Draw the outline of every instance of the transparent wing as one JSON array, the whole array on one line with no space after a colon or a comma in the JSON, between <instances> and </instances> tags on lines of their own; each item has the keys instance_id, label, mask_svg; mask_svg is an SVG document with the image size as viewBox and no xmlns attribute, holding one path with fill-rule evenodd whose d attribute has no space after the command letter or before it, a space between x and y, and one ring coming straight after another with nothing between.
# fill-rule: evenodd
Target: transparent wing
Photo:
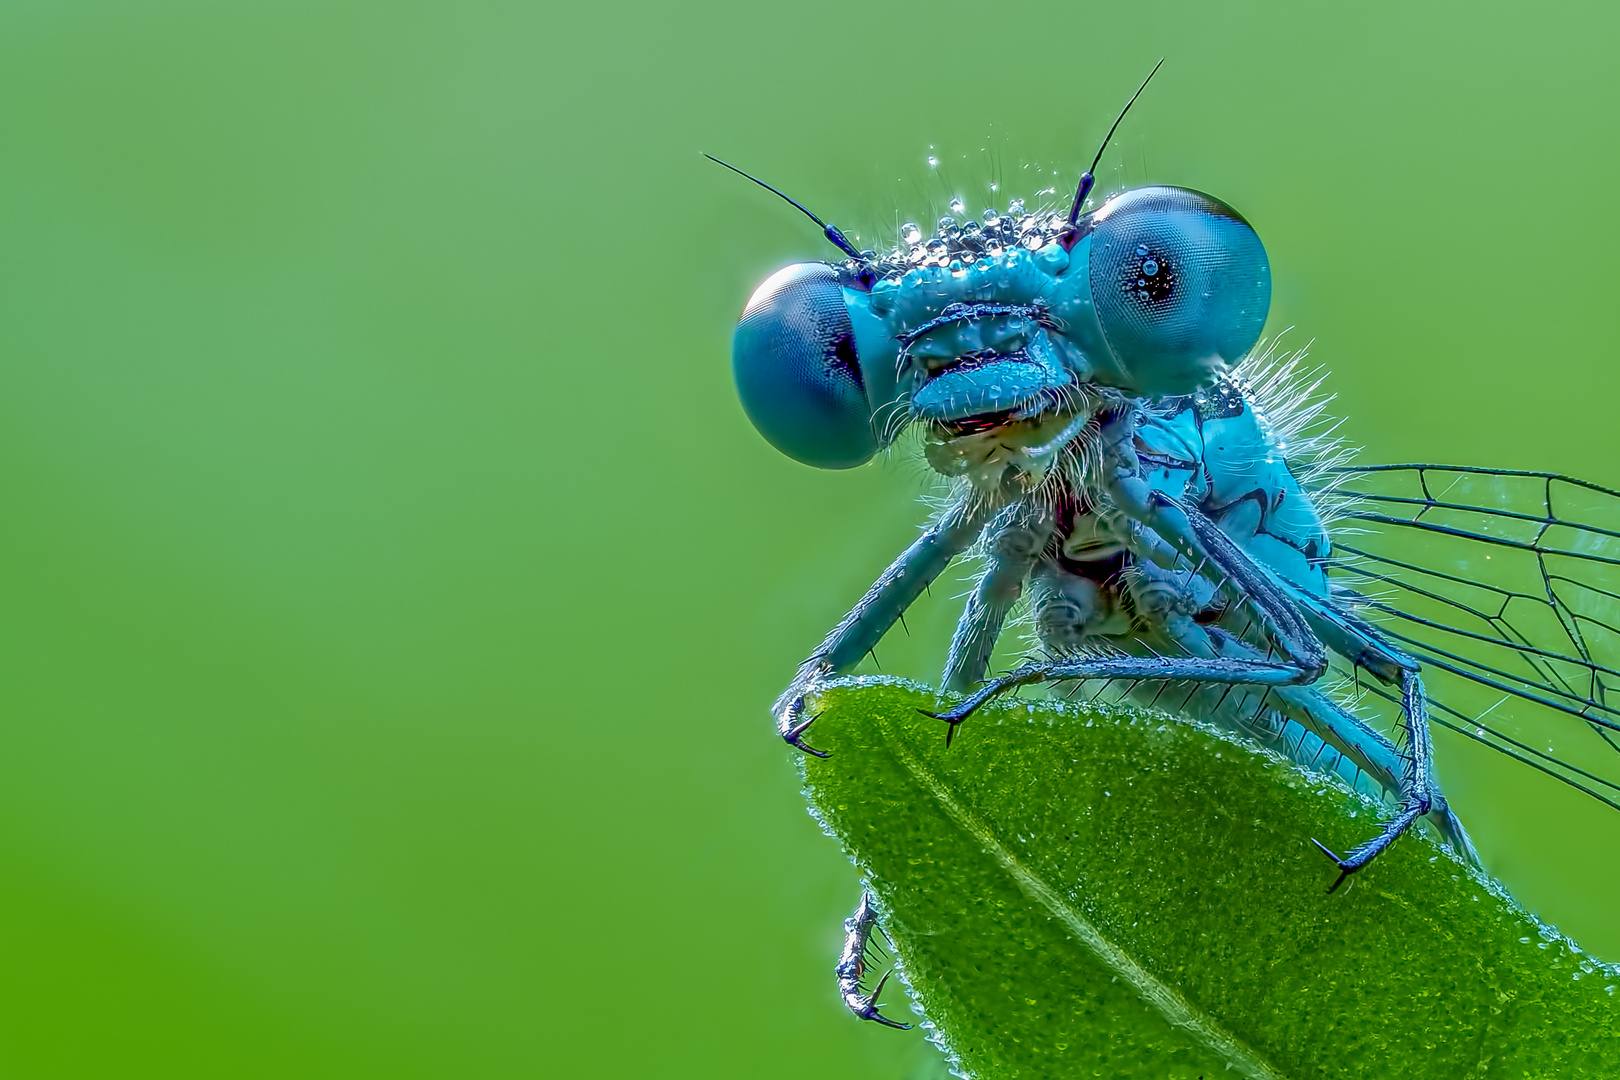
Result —
<instances>
[{"instance_id":1,"label":"transparent wing","mask_svg":"<svg viewBox=\"0 0 1620 1080\"><path fill-rule=\"evenodd\" d=\"M1420 659L1432 697L1431 720L1529 765L1620 810L1620 492L1552 473L1413 464L1336 468L1332 486L1345 499L1329 569L1335 584L1389 637ZM1386 687L1361 682L1367 694L1393 701Z\"/></svg>"}]
</instances>

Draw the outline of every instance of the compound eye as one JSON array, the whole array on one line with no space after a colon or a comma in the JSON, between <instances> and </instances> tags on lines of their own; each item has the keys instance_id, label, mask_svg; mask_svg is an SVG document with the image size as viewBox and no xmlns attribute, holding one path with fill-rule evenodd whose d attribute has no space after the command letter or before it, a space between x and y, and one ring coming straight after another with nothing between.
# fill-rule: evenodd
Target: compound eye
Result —
<instances>
[{"instance_id":1,"label":"compound eye","mask_svg":"<svg viewBox=\"0 0 1620 1080\"><path fill-rule=\"evenodd\" d=\"M1258 339L1270 306L1269 262L1258 235L1236 211L1207 195L1186 189L1154 187L1128 191L1097 210L1090 259L1090 288L1099 323L1133 390L1149 395L1186 394L1210 384L1215 377L1241 359Z\"/></svg>"},{"instance_id":2,"label":"compound eye","mask_svg":"<svg viewBox=\"0 0 1620 1080\"><path fill-rule=\"evenodd\" d=\"M822 468L850 468L871 459L878 447L856 349L853 327L834 268L821 262L789 265L763 283L748 302L733 336L733 373L744 410L757 429L773 446L800 462Z\"/></svg>"}]
</instances>

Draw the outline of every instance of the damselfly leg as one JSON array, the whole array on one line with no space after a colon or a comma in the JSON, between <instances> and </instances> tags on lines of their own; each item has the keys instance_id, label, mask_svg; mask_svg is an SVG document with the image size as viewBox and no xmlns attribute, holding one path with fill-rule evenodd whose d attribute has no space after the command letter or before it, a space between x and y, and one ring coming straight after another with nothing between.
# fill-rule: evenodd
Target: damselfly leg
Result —
<instances>
[{"instance_id":1,"label":"damselfly leg","mask_svg":"<svg viewBox=\"0 0 1620 1080\"><path fill-rule=\"evenodd\" d=\"M816 756L825 756L804 743L804 736L815 716L805 717L805 698L821 681L854 668L895 622L952 560L972 545L994 512L983 500L968 499L950 508L892 563L801 666L795 678L773 706L779 735L789 744Z\"/></svg>"},{"instance_id":2,"label":"damselfly leg","mask_svg":"<svg viewBox=\"0 0 1620 1080\"><path fill-rule=\"evenodd\" d=\"M1189 655L1169 656L1082 656L1025 665L985 685L953 709L932 715L948 723L947 744L961 723L986 702L1016 687L1056 681L1112 680L1298 688L1315 682L1326 668L1325 645L1311 624L1322 626L1334 650L1402 685L1404 755L1346 714L1316 710L1316 720L1325 720L1323 736L1396 784L1397 812L1374 838L1341 856L1314 840L1340 870L1328 892L1337 890L1349 875L1365 867L1421 817L1436 810L1426 701L1415 663L1379 640L1371 628L1322 606L1308 609L1199 511L1154 492L1130 489L1122 478L1120 500L1160 543L1148 545L1145 552L1170 569L1188 565L1212 584L1229 589L1267 625L1270 639L1284 654L1281 660L1259 658L1248 644L1217 627L1200 627L1184 614L1162 613L1160 634ZM1465 857L1475 858L1463 831L1442 802L1439 828Z\"/></svg>"},{"instance_id":3,"label":"damselfly leg","mask_svg":"<svg viewBox=\"0 0 1620 1080\"><path fill-rule=\"evenodd\" d=\"M880 932L870 893L863 891L860 901L852 915L844 921L845 942L835 969L840 996L848 1009L859 1018L873 1021L892 1028L906 1029L912 1026L881 1015L879 998L890 974L886 971L869 993L863 987L863 980L868 970L868 950L875 947L874 932Z\"/></svg>"}]
</instances>

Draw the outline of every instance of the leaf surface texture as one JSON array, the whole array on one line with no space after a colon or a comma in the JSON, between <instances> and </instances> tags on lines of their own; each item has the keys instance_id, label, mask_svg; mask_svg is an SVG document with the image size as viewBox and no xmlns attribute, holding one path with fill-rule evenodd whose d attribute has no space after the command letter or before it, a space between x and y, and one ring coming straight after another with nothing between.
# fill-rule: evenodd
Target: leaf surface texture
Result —
<instances>
[{"instance_id":1,"label":"leaf surface texture","mask_svg":"<svg viewBox=\"0 0 1620 1080\"><path fill-rule=\"evenodd\" d=\"M1375 833L1381 810L1341 786L1211 728L1139 710L1012 701L985 707L945 747L944 725L917 712L941 705L933 691L894 680L860 679L830 685L819 698L812 742L832 756L804 761L811 807L868 879L915 1002L964 1071L981 1078L1111 1077L1457 1077L1620 1076L1620 975L1545 926L1423 834L1411 833L1334 895L1325 893L1336 872L1310 839L1343 851Z\"/></svg>"}]
</instances>

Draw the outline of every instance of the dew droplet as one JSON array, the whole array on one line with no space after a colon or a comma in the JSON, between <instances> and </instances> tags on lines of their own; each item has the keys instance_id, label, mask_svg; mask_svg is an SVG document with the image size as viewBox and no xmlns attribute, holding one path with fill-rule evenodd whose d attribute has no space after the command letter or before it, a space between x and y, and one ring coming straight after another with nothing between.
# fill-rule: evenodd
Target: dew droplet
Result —
<instances>
[{"instance_id":1,"label":"dew droplet","mask_svg":"<svg viewBox=\"0 0 1620 1080\"><path fill-rule=\"evenodd\" d=\"M989 185L989 190L993 193L999 191L999 185L994 183Z\"/></svg>"},{"instance_id":2,"label":"dew droplet","mask_svg":"<svg viewBox=\"0 0 1620 1080\"><path fill-rule=\"evenodd\" d=\"M1146 258L1141 265L1141 271L1145 276L1150 277L1155 276L1159 270L1159 265L1157 261L1151 258Z\"/></svg>"},{"instance_id":3,"label":"dew droplet","mask_svg":"<svg viewBox=\"0 0 1620 1080\"><path fill-rule=\"evenodd\" d=\"M949 206L954 215L963 213L965 209L965 205L960 198L954 198L950 201Z\"/></svg>"},{"instance_id":4,"label":"dew droplet","mask_svg":"<svg viewBox=\"0 0 1620 1080\"><path fill-rule=\"evenodd\" d=\"M1139 256L1145 256L1149 254L1149 249L1144 245L1138 245L1136 249L1136 254Z\"/></svg>"},{"instance_id":5,"label":"dew droplet","mask_svg":"<svg viewBox=\"0 0 1620 1080\"><path fill-rule=\"evenodd\" d=\"M1024 213L1025 209L1024 199L1014 199L1009 203L1008 210L1009 215L1020 215Z\"/></svg>"},{"instance_id":6,"label":"dew droplet","mask_svg":"<svg viewBox=\"0 0 1620 1080\"><path fill-rule=\"evenodd\" d=\"M998 223L1000 215L994 208L985 210L981 216L984 224L987 228L995 225Z\"/></svg>"},{"instance_id":7,"label":"dew droplet","mask_svg":"<svg viewBox=\"0 0 1620 1080\"><path fill-rule=\"evenodd\" d=\"M927 158L927 162L930 167L937 167L938 163L937 157L931 155Z\"/></svg>"},{"instance_id":8,"label":"dew droplet","mask_svg":"<svg viewBox=\"0 0 1620 1080\"><path fill-rule=\"evenodd\" d=\"M922 235L920 229L915 223L908 222L901 225L901 237L904 243L911 245L917 244L921 239Z\"/></svg>"},{"instance_id":9,"label":"dew droplet","mask_svg":"<svg viewBox=\"0 0 1620 1080\"><path fill-rule=\"evenodd\" d=\"M938 232L942 235L954 228L956 223L954 217L948 216L942 216L937 222Z\"/></svg>"}]
</instances>

